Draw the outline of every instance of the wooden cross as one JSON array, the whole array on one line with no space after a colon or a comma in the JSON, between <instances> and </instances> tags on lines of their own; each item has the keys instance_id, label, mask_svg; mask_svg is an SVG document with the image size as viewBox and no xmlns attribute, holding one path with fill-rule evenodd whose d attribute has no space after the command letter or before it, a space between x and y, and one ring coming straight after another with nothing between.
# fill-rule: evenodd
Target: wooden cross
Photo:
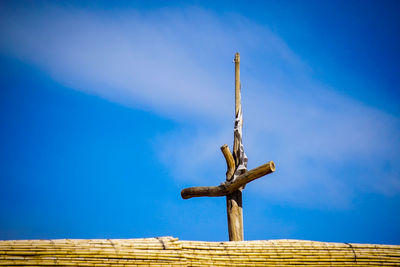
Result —
<instances>
[{"instance_id":1,"label":"wooden cross","mask_svg":"<svg viewBox=\"0 0 400 267\"><path fill-rule=\"evenodd\" d=\"M242 203L242 191L246 184L265 175L269 174L275 171L275 166L273 160L247 172L247 158L244 152L242 142L242 117L240 85L240 55L236 52L234 61L235 63L235 119L234 136L233 155L226 144L220 148L225 158L227 164L226 181L217 186L203 187L194 187L183 189L181 195L183 199L188 199L194 197L209 196L207 197L222 196L226 196L228 224L229 241L243 241L243 226Z\"/></svg>"}]
</instances>

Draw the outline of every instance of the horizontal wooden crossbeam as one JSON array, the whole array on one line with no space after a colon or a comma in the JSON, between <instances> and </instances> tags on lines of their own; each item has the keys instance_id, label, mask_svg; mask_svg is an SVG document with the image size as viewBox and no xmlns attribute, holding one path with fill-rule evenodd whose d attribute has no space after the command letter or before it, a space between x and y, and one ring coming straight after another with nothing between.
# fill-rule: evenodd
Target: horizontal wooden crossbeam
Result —
<instances>
[{"instance_id":1,"label":"horizontal wooden crossbeam","mask_svg":"<svg viewBox=\"0 0 400 267\"><path fill-rule=\"evenodd\" d=\"M194 197L201 197L206 196L208 197L225 196L237 190L248 183L263 176L271 173L275 171L275 165L273 161L269 162L251 170L239 176L233 181L227 181L218 186L202 187L194 187L186 188L181 191L181 195L183 199L188 199Z\"/></svg>"}]
</instances>

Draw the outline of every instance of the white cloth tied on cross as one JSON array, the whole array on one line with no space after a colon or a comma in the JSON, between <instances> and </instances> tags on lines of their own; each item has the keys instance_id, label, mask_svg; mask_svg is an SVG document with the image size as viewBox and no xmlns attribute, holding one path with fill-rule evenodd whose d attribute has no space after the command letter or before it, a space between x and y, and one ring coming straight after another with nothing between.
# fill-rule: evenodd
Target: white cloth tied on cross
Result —
<instances>
[{"instance_id":1,"label":"white cloth tied on cross","mask_svg":"<svg viewBox=\"0 0 400 267\"><path fill-rule=\"evenodd\" d=\"M240 106L237 114L236 114L234 130L234 138L238 145L238 149L237 147L236 151L234 147L233 155L235 159L237 166L237 167L233 175L232 181L233 181L240 175L247 171L247 165L248 159L245 153L244 152L244 148L242 142L242 127L243 123L242 114L242 110Z\"/></svg>"}]
</instances>

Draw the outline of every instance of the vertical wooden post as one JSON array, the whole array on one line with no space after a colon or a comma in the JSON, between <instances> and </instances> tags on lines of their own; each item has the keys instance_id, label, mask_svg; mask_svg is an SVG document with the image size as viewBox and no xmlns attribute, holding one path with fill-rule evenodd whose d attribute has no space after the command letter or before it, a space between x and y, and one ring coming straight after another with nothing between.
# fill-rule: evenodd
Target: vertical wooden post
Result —
<instances>
[{"instance_id":1,"label":"vertical wooden post","mask_svg":"<svg viewBox=\"0 0 400 267\"><path fill-rule=\"evenodd\" d=\"M242 201L242 193L241 188L231 194L227 195L226 199L227 205L227 214L228 222L229 240L231 241L243 241L244 237L243 230L243 224ZM240 109L241 109L240 74L240 54L236 52L234 61L235 63L235 118L237 117ZM233 154L235 155L239 149L239 144L238 139L234 138ZM238 165L238 159L234 157L235 163L235 169ZM228 180L232 177L227 177Z\"/></svg>"}]
</instances>

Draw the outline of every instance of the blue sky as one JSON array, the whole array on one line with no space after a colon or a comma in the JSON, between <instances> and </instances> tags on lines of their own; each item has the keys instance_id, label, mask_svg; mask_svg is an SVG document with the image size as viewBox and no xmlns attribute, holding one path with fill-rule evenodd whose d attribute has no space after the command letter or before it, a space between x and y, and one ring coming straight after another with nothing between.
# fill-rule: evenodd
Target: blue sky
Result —
<instances>
[{"instance_id":1,"label":"blue sky","mask_svg":"<svg viewBox=\"0 0 400 267\"><path fill-rule=\"evenodd\" d=\"M234 113L234 52L240 52L244 126L243 141L250 169L273 159L278 171L248 185L244 192L245 240L289 238L326 241L400 244L400 121L399 90L400 4L395 1L325 1L251 2L240 1L110 2L1 2L0 8L0 239L65 238L128 238L172 235L181 239L218 241L227 239L225 198L180 199L180 190L186 186L217 185L224 180L226 166L219 147L224 144L232 145Z\"/></svg>"}]
</instances>

